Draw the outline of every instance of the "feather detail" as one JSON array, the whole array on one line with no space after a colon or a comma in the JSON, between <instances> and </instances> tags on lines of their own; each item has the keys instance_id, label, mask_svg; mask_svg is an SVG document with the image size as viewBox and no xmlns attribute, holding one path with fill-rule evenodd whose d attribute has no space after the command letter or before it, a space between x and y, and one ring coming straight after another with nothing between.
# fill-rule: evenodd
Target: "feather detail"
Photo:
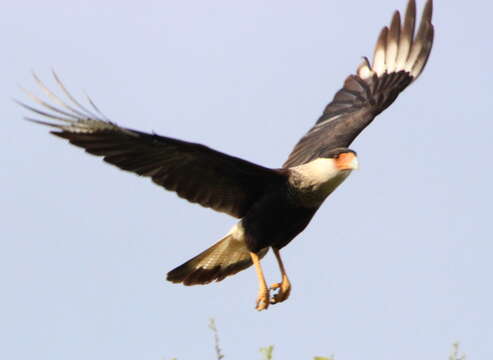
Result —
<instances>
[{"instance_id":1,"label":"feather detail","mask_svg":"<svg viewBox=\"0 0 493 360\"><path fill-rule=\"evenodd\" d=\"M434 29L431 22L432 16L432 0L428 0L424 8L419 28L415 36L416 5L414 0L409 0L403 21L398 10L394 12L390 26L384 26L379 35L374 50L372 64L365 56L356 71L356 75L351 75L346 78L343 88L336 93L331 103L327 105L322 115L315 124L296 145L283 166L291 167L312 161L328 150L340 147L348 147L364 128L370 124L377 115L391 105L400 93L420 75L426 64L431 51L434 35Z\"/></svg>"},{"instance_id":2,"label":"feather detail","mask_svg":"<svg viewBox=\"0 0 493 360\"><path fill-rule=\"evenodd\" d=\"M212 246L198 255L183 264L172 270L167 275L167 280L176 283L182 283L185 285L190 285L207 284L213 281L220 281L227 277L235 274L251 266L252 264L250 253L245 243L242 225L238 222L227 235ZM258 253L260 259L267 253L268 247Z\"/></svg>"}]
</instances>

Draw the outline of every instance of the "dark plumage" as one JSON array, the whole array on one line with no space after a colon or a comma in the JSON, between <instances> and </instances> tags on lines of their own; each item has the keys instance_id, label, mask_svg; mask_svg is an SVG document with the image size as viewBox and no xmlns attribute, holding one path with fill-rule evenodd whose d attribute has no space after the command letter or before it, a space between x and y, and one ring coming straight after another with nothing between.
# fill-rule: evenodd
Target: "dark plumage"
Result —
<instances>
[{"instance_id":1,"label":"dark plumage","mask_svg":"<svg viewBox=\"0 0 493 360\"><path fill-rule=\"evenodd\" d=\"M418 31L414 37L416 12L414 0L409 0L403 23L397 10L394 15L390 26L383 29L378 39L372 65L366 57L355 74L348 77L313 127L298 142L281 169L270 169L217 151L202 145L120 127L106 118L89 98L90 110L81 105L67 90L55 74L55 79L68 101L63 100L53 93L35 76L36 81L56 106L28 93L44 110L20 103L25 108L54 122L28 119L54 128L52 133L122 169L150 178L157 184L187 200L241 219L227 235L210 248L168 273L167 280L190 285L219 281L254 264L258 275L260 287L257 303L257 310L266 309L269 304L283 301L290 295L290 285L279 251L305 228L327 196L338 187L357 166L356 153L348 148L357 135L381 112L387 108L405 88L419 76L427 61L433 43L432 0L427 1ZM282 281L270 287L279 292L271 297L259 262L269 248L273 250L282 272Z\"/></svg>"},{"instance_id":2,"label":"dark plumage","mask_svg":"<svg viewBox=\"0 0 493 360\"><path fill-rule=\"evenodd\" d=\"M390 27L384 27L381 32L374 51L373 66L366 57L355 74L347 77L342 88L335 95L332 101L326 107L322 115L316 123L298 143L283 166L292 167L309 161L317 157L322 150L340 147L348 147L364 128L370 124L376 116L392 104L399 94L420 75L428 59L433 42L434 30L431 20L432 16L432 0L427 1L416 37L413 37L416 17L416 8L414 0L409 0L403 24L398 11L394 13Z\"/></svg>"}]
</instances>

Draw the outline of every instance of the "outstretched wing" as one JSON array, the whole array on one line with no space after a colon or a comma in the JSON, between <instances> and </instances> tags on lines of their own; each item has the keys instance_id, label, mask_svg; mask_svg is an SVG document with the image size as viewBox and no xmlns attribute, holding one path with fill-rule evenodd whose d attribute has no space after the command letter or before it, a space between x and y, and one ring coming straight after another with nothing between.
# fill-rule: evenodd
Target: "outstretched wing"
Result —
<instances>
[{"instance_id":1,"label":"outstretched wing","mask_svg":"<svg viewBox=\"0 0 493 360\"><path fill-rule=\"evenodd\" d=\"M418 32L414 35L416 12L415 0L409 0L403 23L401 23L400 12L396 11L393 16L390 27L384 27L381 32L376 45L372 65L365 57L362 64L358 67L356 75L351 75L345 80L343 88L337 92L332 101L328 104L323 113L316 123L297 144L283 166L290 167L302 164L318 157L328 150L339 147L348 147L364 128L381 112L391 105L400 93L420 75L427 62L433 44L434 29L431 22L432 16L432 0L428 0L425 6Z\"/></svg>"},{"instance_id":2,"label":"outstretched wing","mask_svg":"<svg viewBox=\"0 0 493 360\"><path fill-rule=\"evenodd\" d=\"M41 110L22 103L18 103L37 114L56 121L50 122L30 118L26 119L58 129L53 134L69 140L70 143L83 148L89 153L104 157L105 161L122 169L150 178L156 183L190 201L236 217L243 217L253 202L272 186L285 181L285 176L278 171L266 168L241 159L214 150L202 145L133 130L121 127L111 122L103 115L88 97L89 102L94 110L89 110L81 105L65 88L55 73L56 81L72 104L67 103L53 93L35 76L36 82L58 107L50 104L30 93L31 98L46 109Z\"/></svg>"}]
</instances>

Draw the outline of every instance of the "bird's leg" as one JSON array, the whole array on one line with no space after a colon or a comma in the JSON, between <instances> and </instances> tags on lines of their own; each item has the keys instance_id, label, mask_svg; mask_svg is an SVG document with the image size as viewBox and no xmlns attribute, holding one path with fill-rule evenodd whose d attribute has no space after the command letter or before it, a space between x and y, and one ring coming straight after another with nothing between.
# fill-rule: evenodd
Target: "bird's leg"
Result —
<instances>
[{"instance_id":1,"label":"bird's leg","mask_svg":"<svg viewBox=\"0 0 493 360\"><path fill-rule=\"evenodd\" d=\"M267 286L266 282L260 262L259 256L255 253L251 252L250 253L251 258L255 267L259 283L259 292L256 301L256 309L260 311L267 309L270 303L270 296L269 289Z\"/></svg>"},{"instance_id":2,"label":"bird's leg","mask_svg":"<svg viewBox=\"0 0 493 360\"><path fill-rule=\"evenodd\" d=\"M277 260L282 275L282 279L281 283L276 283L271 285L270 290L274 290L278 289L278 293L275 294L271 300L271 304L273 304L285 301L289 297L291 289L291 284L285 270L280 254L280 250L273 248L273 250Z\"/></svg>"}]
</instances>

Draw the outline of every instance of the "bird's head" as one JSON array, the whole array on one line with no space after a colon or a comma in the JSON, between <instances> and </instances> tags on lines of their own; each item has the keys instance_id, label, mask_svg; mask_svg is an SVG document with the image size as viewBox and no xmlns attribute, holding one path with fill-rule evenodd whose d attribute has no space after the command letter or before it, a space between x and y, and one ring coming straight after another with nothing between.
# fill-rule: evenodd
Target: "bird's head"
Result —
<instances>
[{"instance_id":1,"label":"bird's head","mask_svg":"<svg viewBox=\"0 0 493 360\"><path fill-rule=\"evenodd\" d=\"M318 186L324 184L337 186L341 182L354 170L358 168L358 162L356 152L347 148L334 148L322 150L315 159L301 165L296 166L292 168L296 173L301 174L303 179L301 187Z\"/></svg>"},{"instance_id":2,"label":"bird's head","mask_svg":"<svg viewBox=\"0 0 493 360\"><path fill-rule=\"evenodd\" d=\"M337 148L326 150L319 153L317 158L304 164L290 168L293 174L290 179L291 185L298 190L302 200L306 206L319 206L329 194L333 192L350 174L353 170L358 168L358 163L356 153L352 150L345 148Z\"/></svg>"},{"instance_id":3,"label":"bird's head","mask_svg":"<svg viewBox=\"0 0 493 360\"><path fill-rule=\"evenodd\" d=\"M350 171L358 169L359 166L356 152L350 149L346 148L336 148L326 151L323 155L324 158L332 159L334 162L334 166L337 170L342 171Z\"/></svg>"}]
</instances>

